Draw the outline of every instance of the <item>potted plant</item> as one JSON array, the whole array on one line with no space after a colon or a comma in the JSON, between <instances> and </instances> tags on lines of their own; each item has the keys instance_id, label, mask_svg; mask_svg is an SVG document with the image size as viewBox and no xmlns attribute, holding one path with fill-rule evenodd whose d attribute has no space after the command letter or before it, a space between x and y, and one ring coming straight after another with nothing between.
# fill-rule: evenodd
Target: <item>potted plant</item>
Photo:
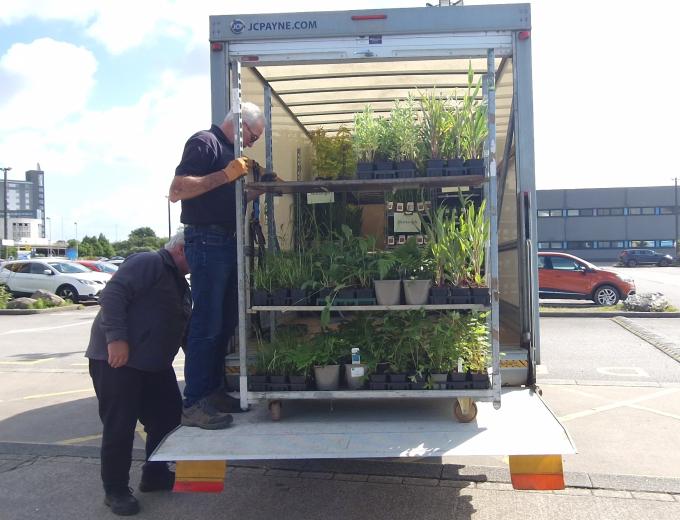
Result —
<instances>
[{"instance_id":1,"label":"potted plant","mask_svg":"<svg viewBox=\"0 0 680 520\"><path fill-rule=\"evenodd\" d=\"M249 390L262 392L267 390L267 385L269 380L268 373L269 367L274 354L269 343L259 342L257 352L255 358L254 373L248 377L249 381Z\"/></svg>"},{"instance_id":2,"label":"potted plant","mask_svg":"<svg viewBox=\"0 0 680 520\"><path fill-rule=\"evenodd\" d=\"M367 105L362 112L355 114L354 119L353 147L357 163L357 177L360 179L369 179L373 178L373 173L375 154L378 147L380 136L380 125L374 117L373 111L371 105Z\"/></svg>"},{"instance_id":3,"label":"potted plant","mask_svg":"<svg viewBox=\"0 0 680 520\"><path fill-rule=\"evenodd\" d=\"M485 277L483 273L486 249L489 239L489 222L485 215L485 205L486 201L482 201L477 209L473 202L468 202L461 213L458 226L461 248L465 258L465 277L471 292L472 303L488 305L489 301L489 290L486 286Z\"/></svg>"},{"instance_id":4,"label":"potted plant","mask_svg":"<svg viewBox=\"0 0 680 520\"><path fill-rule=\"evenodd\" d=\"M442 149L448 133L450 120L448 113L448 99L435 95L434 91L421 96L420 102L422 114L422 119L421 130L423 142L427 157L426 170L428 177L439 176L443 176L445 172L446 161L442 157Z\"/></svg>"},{"instance_id":5,"label":"potted plant","mask_svg":"<svg viewBox=\"0 0 680 520\"><path fill-rule=\"evenodd\" d=\"M258 262L257 268L253 270L252 277L253 288L251 294L251 306L264 306L269 305L272 282L272 275L267 263L267 255L265 254Z\"/></svg>"},{"instance_id":6,"label":"potted plant","mask_svg":"<svg viewBox=\"0 0 680 520\"><path fill-rule=\"evenodd\" d=\"M487 108L485 101L477 99L481 86L481 77L475 85L474 80L474 73L470 61L467 78L468 87L463 99L460 116L461 117L460 134L462 153L466 159L465 166L469 175L484 175L484 163L483 154L485 141L488 135Z\"/></svg>"},{"instance_id":7,"label":"potted plant","mask_svg":"<svg viewBox=\"0 0 680 520\"><path fill-rule=\"evenodd\" d=\"M314 351L314 345L309 341L301 336L298 335L291 337L291 341L287 342L287 348L284 348L281 355L284 357L291 391L301 391L306 390L311 373L316 354Z\"/></svg>"},{"instance_id":8,"label":"potted plant","mask_svg":"<svg viewBox=\"0 0 680 520\"><path fill-rule=\"evenodd\" d=\"M317 178L324 179L329 179L346 178L349 172L354 172L356 168L356 160L352 151L352 135L348 128L341 126L335 135L329 136L323 128L310 132L313 148L313 154L312 167Z\"/></svg>"},{"instance_id":9,"label":"potted plant","mask_svg":"<svg viewBox=\"0 0 680 520\"><path fill-rule=\"evenodd\" d=\"M344 340L325 329L318 335L314 337L313 342L314 349L311 361L317 388L319 390L336 390L339 388L340 366L336 361L341 357L343 352L348 349L348 345Z\"/></svg>"},{"instance_id":10,"label":"potted plant","mask_svg":"<svg viewBox=\"0 0 680 520\"><path fill-rule=\"evenodd\" d=\"M442 156L447 158L447 163L445 175L456 176L465 174L466 170L462 156L461 129L463 121L461 108L457 98L452 106L447 110L446 115L447 120L445 126L447 130L447 134L442 144Z\"/></svg>"},{"instance_id":11,"label":"potted plant","mask_svg":"<svg viewBox=\"0 0 680 520\"><path fill-rule=\"evenodd\" d=\"M400 312L398 313L389 313L384 316L383 322L375 325L376 337L381 339L379 344L384 345L384 352L381 352L383 360L388 362L387 368L383 365L382 370L376 369L376 372L387 372L387 387L392 390L405 390L409 388L408 376L407 371L409 366L410 352L410 346L407 338L403 335L405 313Z\"/></svg>"},{"instance_id":12,"label":"potted plant","mask_svg":"<svg viewBox=\"0 0 680 520\"><path fill-rule=\"evenodd\" d=\"M460 267L452 263L457 259L456 250L459 245L455 221L446 206L441 206L430 214L429 222L424 223L425 230L428 238L426 250L431 260L435 274L434 281L435 285L430 289L430 304L447 304L449 297L449 288L445 282L450 276L450 272Z\"/></svg>"},{"instance_id":13,"label":"potted plant","mask_svg":"<svg viewBox=\"0 0 680 520\"><path fill-rule=\"evenodd\" d=\"M352 350L357 349L358 360L353 352L344 368L348 387L355 388L362 387L367 375L369 380L369 388L383 390L387 389L386 380L386 371L389 365L387 361L387 354L388 350L379 331L381 319L370 314L360 313L341 323L338 329L338 335L343 338ZM352 369L363 369L364 376L357 374L353 378L351 374Z\"/></svg>"},{"instance_id":14,"label":"potted plant","mask_svg":"<svg viewBox=\"0 0 680 520\"><path fill-rule=\"evenodd\" d=\"M479 389L488 388L490 383L488 375L488 367L490 356L490 351L489 334L487 324L487 313L470 313L461 316L460 323L459 346L460 352L464 365L467 370L469 378L472 388Z\"/></svg>"},{"instance_id":15,"label":"potted plant","mask_svg":"<svg viewBox=\"0 0 680 520\"><path fill-rule=\"evenodd\" d=\"M392 158L394 156L395 140L394 130L388 120L380 116L377 120L379 128L379 134L378 147L376 151L375 171L373 175L377 178L395 178L395 164Z\"/></svg>"},{"instance_id":16,"label":"potted plant","mask_svg":"<svg viewBox=\"0 0 680 520\"><path fill-rule=\"evenodd\" d=\"M376 260L379 279L374 279L373 281L377 303L380 305L399 305L401 297L401 280L399 276L399 268L396 257L390 251L380 251L376 253Z\"/></svg>"},{"instance_id":17,"label":"potted plant","mask_svg":"<svg viewBox=\"0 0 680 520\"><path fill-rule=\"evenodd\" d=\"M405 300L407 305L423 305L427 303L432 279L432 273L421 250L417 245L415 237L409 237L404 244L396 248L393 252L402 271Z\"/></svg>"},{"instance_id":18,"label":"potted plant","mask_svg":"<svg viewBox=\"0 0 680 520\"><path fill-rule=\"evenodd\" d=\"M442 314L433 324L430 330L430 335L425 346L427 361L427 367L429 371L429 386L433 389L448 389L449 375L454 371L459 357L458 342L458 328L456 324L459 317L457 312ZM462 373L460 381L464 383L465 373ZM461 384L460 388L465 387Z\"/></svg>"},{"instance_id":19,"label":"potted plant","mask_svg":"<svg viewBox=\"0 0 680 520\"><path fill-rule=\"evenodd\" d=\"M417 116L410 94L406 102L402 104L397 100L391 112L389 122L392 138L391 158L396 164L396 173L398 178L409 178L415 176L416 168L415 160L418 152L418 146L419 130L417 124Z\"/></svg>"},{"instance_id":20,"label":"potted plant","mask_svg":"<svg viewBox=\"0 0 680 520\"><path fill-rule=\"evenodd\" d=\"M377 274L377 258L375 252L375 239L372 235L367 237L355 236L348 226L342 225L339 240L339 246L342 252L335 261L335 267L342 289L338 293L338 299L353 299L355 304L362 305L370 305L375 304L375 294L371 283ZM347 296L342 296L341 291L347 291Z\"/></svg>"}]
</instances>

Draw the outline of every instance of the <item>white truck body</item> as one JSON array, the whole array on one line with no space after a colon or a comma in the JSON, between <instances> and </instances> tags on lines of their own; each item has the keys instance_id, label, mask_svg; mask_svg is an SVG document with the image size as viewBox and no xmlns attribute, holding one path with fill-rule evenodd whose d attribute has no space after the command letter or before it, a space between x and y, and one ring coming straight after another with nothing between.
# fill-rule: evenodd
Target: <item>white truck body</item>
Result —
<instances>
[{"instance_id":1,"label":"white truck body","mask_svg":"<svg viewBox=\"0 0 680 520\"><path fill-rule=\"evenodd\" d=\"M409 92L433 89L451 91L465 87L468 62L479 76L494 75L484 94L494 102L487 150L487 197L493 197L497 231L491 238L490 263L496 262L497 278L491 280L493 305L492 334L496 347L492 390L465 395L479 403L477 420L462 425L453 419L450 395L437 391L406 392L387 400L364 393L365 400L353 400L354 393L307 392L284 405L284 421L270 422L265 405L255 405L252 412L235 416L234 426L223 432L181 427L165 440L153 457L158 460L209 460L451 456L455 455L558 455L576 452L570 437L535 391L535 368L540 359L538 316L537 257L534 168L530 6L526 4L462 7L439 7L331 12L211 16L210 25L213 123L220 124L230 106L240 106L241 98L264 106L268 120L266 136L249 154L288 181L310 181L311 146L308 131L321 128L331 131L352 123L352 115L370 102L376 112L387 111L395 99L404 99ZM241 392L242 403L285 398L278 394ZM273 205L278 222L289 219L289 203L282 199ZM240 346L241 389L245 389L246 345ZM241 301L241 334L244 338L247 304ZM244 269L242 287L247 287L247 273ZM269 238L277 232L270 226ZM240 151L240 134L235 147Z\"/></svg>"}]
</instances>

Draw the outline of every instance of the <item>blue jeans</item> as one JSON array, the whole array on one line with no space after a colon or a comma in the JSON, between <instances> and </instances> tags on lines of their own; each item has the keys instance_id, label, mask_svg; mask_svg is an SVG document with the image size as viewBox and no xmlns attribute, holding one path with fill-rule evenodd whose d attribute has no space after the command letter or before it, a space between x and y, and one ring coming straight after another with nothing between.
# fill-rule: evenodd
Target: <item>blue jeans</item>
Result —
<instances>
[{"instance_id":1,"label":"blue jeans","mask_svg":"<svg viewBox=\"0 0 680 520\"><path fill-rule=\"evenodd\" d=\"M226 348L238 322L237 283L237 263L236 240L233 235L205 226L187 226L185 230L185 253L191 272L191 290L193 302L193 311L188 330L184 370L185 378L184 401L185 406L189 406L221 387L224 380L224 358L226 354Z\"/></svg>"}]
</instances>

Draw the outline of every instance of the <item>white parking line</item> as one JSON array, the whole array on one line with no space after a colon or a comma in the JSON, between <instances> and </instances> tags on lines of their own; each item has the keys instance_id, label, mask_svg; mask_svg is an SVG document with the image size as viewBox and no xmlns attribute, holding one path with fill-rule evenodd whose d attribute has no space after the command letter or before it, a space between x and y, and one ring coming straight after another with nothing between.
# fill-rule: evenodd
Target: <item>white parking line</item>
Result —
<instances>
[{"instance_id":1,"label":"white parking line","mask_svg":"<svg viewBox=\"0 0 680 520\"><path fill-rule=\"evenodd\" d=\"M0 333L0 336L13 334L32 333L53 330L71 327L82 325L86 325L91 326L91 322L82 321L84 322L70 323L72 324L61 325L50 327L40 327L28 329L16 329L7 331Z\"/></svg>"}]
</instances>

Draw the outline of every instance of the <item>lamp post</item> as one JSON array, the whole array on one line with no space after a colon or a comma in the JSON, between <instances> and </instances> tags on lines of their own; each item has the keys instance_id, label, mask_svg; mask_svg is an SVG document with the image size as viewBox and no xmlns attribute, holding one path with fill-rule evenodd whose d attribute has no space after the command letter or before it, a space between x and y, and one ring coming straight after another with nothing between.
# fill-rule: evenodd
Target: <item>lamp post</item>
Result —
<instances>
[{"instance_id":1,"label":"lamp post","mask_svg":"<svg viewBox=\"0 0 680 520\"><path fill-rule=\"evenodd\" d=\"M51 226L51 217L45 217L48 222L49 227L48 242L48 251L49 249L48 255L52 257L52 245Z\"/></svg>"},{"instance_id":2,"label":"lamp post","mask_svg":"<svg viewBox=\"0 0 680 520\"><path fill-rule=\"evenodd\" d=\"M78 237L78 229L77 227L78 223L74 221L75 231L76 250L76 260L79 256Z\"/></svg>"},{"instance_id":3,"label":"lamp post","mask_svg":"<svg viewBox=\"0 0 680 520\"><path fill-rule=\"evenodd\" d=\"M3 194L4 208L4 233L3 238L7 240L9 239L8 232L9 210L8 212L8 179L7 175L8 171L11 171L12 167L2 167L1 169L4 174ZM9 246L6 246L5 257L9 257Z\"/></svg>"},{"instance_id":4,"label":"lamp post","mask_svg":"<svg viewBox=\"0 0 680 520\"><path fill-rule=\"evenodd\" d=\"M678 177L674 177L674 205L675 227L675 246L676 260L680 255L679 232L678 217L679 219L678 196Z\"/></svg>"}]
</instances>

